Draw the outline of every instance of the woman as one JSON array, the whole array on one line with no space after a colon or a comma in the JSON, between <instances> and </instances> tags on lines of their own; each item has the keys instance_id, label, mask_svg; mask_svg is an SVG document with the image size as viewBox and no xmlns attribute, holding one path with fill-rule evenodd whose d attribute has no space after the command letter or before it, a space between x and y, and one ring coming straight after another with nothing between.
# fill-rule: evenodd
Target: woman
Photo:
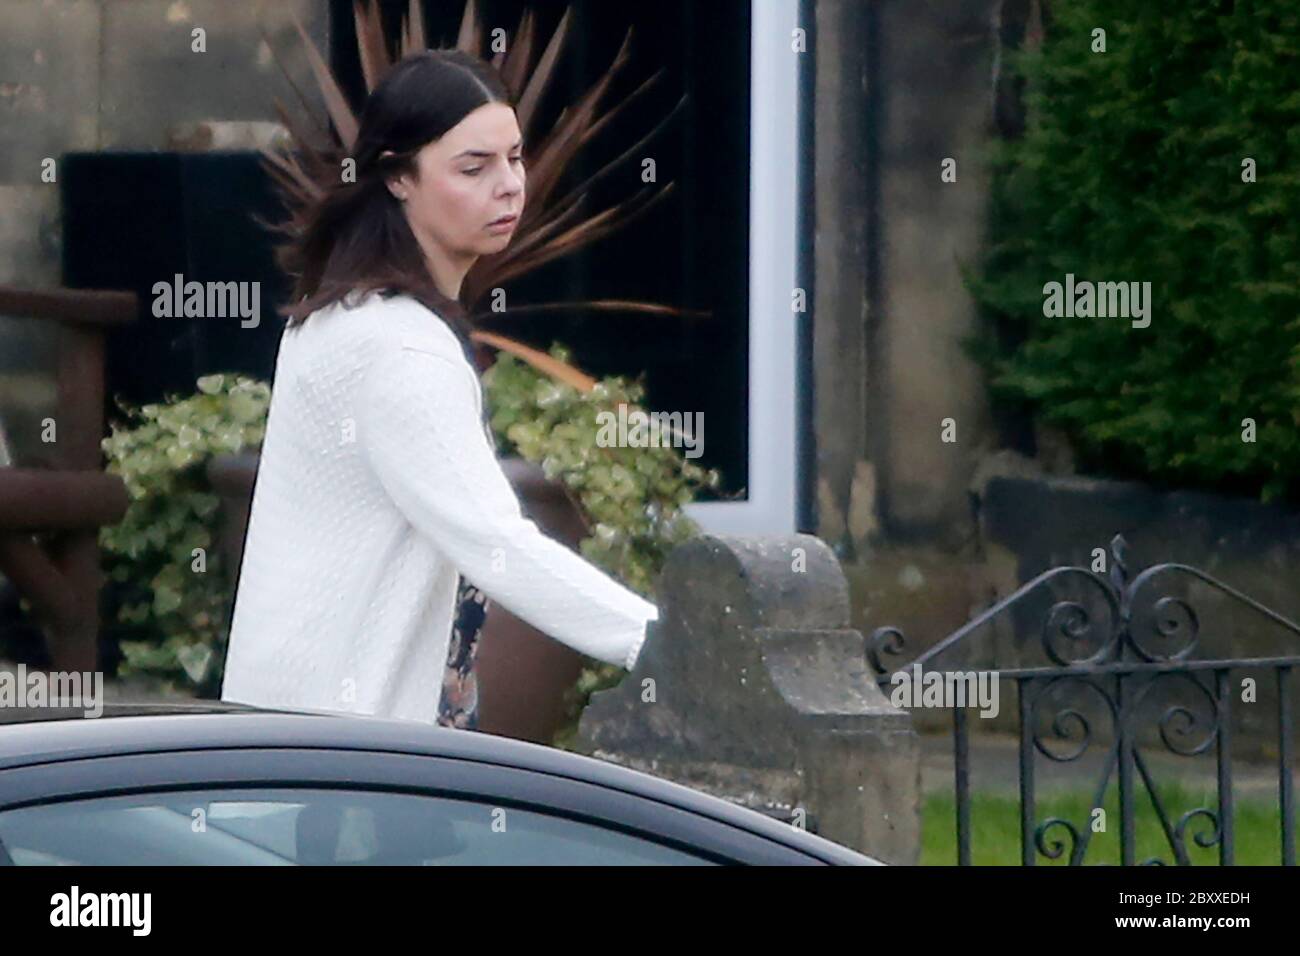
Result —
<instances>
[{"instance_id":1,"label":"woman","mask_svg":"<svg viewBox=\"0 0 1300 956\"><path fill-rule=\"evenodd\" d=\"M355 174L322 183L319 199L297 211L284 261L298 279L280 349L232 619L221 698L267 707L336 710L473 728L477 722L472 669L477 633L490 598L534 626L590 656L631 668L657 608L545 535L525 516L494 454L458 291L476 258L505 249L526 200L521 137L508 92L490 65L459 51L426 51L397 62L367 100L354 148Z\"/></svg>"}]
</instances>

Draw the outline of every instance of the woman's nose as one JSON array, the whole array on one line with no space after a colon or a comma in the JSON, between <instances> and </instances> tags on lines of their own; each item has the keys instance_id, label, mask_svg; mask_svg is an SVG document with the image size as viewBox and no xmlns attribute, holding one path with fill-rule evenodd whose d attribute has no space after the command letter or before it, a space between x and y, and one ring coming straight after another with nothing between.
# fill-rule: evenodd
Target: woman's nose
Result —
<instances>
[{"instance_id":1,"label":"woman's nose","mask_svg":"<svg viewBox=\"0 0 1300 956\"><path fill-rule=\"evenodd\" d=\"M517 171L508 167L505 174L502 178L499 185L498 191L500 196L507 196L522 192L524 188L525 176L522 170Z\"/></svg>"}]
</instances>

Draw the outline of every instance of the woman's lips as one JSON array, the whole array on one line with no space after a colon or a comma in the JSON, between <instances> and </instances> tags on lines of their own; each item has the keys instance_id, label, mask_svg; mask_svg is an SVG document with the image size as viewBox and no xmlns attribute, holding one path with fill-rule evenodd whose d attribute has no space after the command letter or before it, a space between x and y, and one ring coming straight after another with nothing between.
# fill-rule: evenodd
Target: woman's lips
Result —
<instances>
[{"instance_id":1,"label":"woman's lips","mask_svg":"<svg viewBox=\"0 0 1300 956\"><path fill-rule=\"evenodd\" d=\"M500 233L512 230L515 226L518 219L518 215L512 215L507 217L503 217L488 224L487 229L495 233Z\"/></svg>"}]
</instances>

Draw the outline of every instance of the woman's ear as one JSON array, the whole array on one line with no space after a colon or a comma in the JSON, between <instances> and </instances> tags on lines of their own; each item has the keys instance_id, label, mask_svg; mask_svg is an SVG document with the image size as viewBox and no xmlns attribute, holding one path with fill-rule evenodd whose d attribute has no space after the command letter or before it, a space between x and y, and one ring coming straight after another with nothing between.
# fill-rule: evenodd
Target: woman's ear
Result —
<instances>
[{"instance_id":1,"label":"woman's ear","mask_svg":"<svg viewBox=\"0 0 1300 956\"><path fill-rule=\"evenodd\" d=\"M385 178L385 185L392 195L400 201L406 201L407 197L408 187L405 181L406 174L390 176ZM383 150L378 158L381 160L394 156L394 152L390 150Z\"/></svg>"}]
</instances>

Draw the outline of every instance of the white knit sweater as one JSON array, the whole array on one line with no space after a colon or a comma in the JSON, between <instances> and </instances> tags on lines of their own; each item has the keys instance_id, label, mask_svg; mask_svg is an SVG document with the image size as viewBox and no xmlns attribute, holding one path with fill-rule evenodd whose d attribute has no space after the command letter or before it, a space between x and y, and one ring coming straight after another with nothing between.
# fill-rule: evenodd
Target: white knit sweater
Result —
<instances>
[{"instance_id":1,"label":"white knit sweater","mask_svg":"<svg viewBox=\"0 0 1300 956\"><path fill-rule=\"evenodd\" d=\"M657 608L545 534L522 515L516 495L499 465L483 421L481 384L455 333L440 317L409 297L372 295L321 310L282 335L232 620L221 699L266 706L328 710L436 722L460 573L501 606L538 629L592 657L631 668L639 653L648 621L657 619Z\"/></svg>"}]
</instances>

